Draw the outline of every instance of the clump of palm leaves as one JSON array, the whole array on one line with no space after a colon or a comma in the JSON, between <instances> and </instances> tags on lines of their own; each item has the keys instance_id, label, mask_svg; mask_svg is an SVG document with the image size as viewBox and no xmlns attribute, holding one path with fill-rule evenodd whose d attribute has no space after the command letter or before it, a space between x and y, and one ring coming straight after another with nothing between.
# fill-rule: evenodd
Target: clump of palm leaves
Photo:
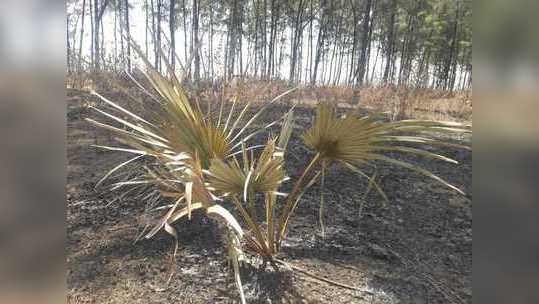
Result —
<instances>
[{"instance_id":1,"label":"clump of palm leaves","mask_svg":"<svg viewBox=\"0 0 539 304\"><path fill-rule=\"evenodd\" d=\"M95 109L111 122L88 119L91 123L114 132L122 146L99 146L106 149L134 154L133 158L114 167L98 184L118 170L130 164L141 164L143 174L131 179L112 184L116 188L132 185L156 187L161 198L170 200L170 204L159 208L166 210L146 236L150 238L163 229L176 238L177 232L172 225L178 220L191 217L191 212L196 209L204 210L207 215L221 220L229 241L229 254L232 259L241 296L244 301L238 269L244 246L267 262L273 263L286 235L288 224L304 193L320 179L323 186L327 169L334 164L340 164L369 179L381 195L387 199L379 185L364 172L364 168L372 165L374 161L383 161L424 174L461 193L461 191L425 169L384 155L386 151L407 153L457 163L446 157L400 144L456 145L418 135L412 136L403 133L421 133L469 132L469 127L458 124L411 120L384 123L375 116L359 117L354 111L339 119L331 106L323 104L318 107L315 123L303 136L305 144L316 153L305 167L289 193L281 193L281 185L288 180L284 167L287 145L293 129L293 110L277 121L253 128L254 123L273 102L290 91L284 93L248 117L250 102L238 109L238 99L232 100L228 114L222 101L217 112L204 113L197 99L189 98L173 72L164 77L148 64L144 74L151 87L146 88L137 83L148 98L146 112L140 116L94 92L111 110ZM250 138L280 123L282 127L279 135L269 138L264 145L250 145ZM151 165L140 163L143 158L150 160ZM323 213L323 196L320 207L320 220Z\"/></svg>"},{"instance_id":2,"label":"clump of palm leaves","mask_svg":"<svg viewBox=\"0 0 539 304\"><path fill-rule=\"evenodd\" d=\"M316 152L311 163L320 164L322 188L323 188L325 172L333 164L340 164L369 180L369 185L373 185L386 202L388 198L373 177L366 174L363 168L374 166L374 161L384 162L420 173L435 180L459 193L464 194L461 190L427 170L416 165L384 155L383 152L397 152L435 159L455 164L459 162L448 157L430 152L424 149L409 146L414 145L449 146L464 149L470 149L469 147L444 141L432 137L449 133L471 133L471 127L459 123L416 120L405 120L389 122L384 122L375 115L368 115L361 117L355 112L349 112L341 118L337 117L335 109L329 104L322 104L318 106L316 119L312 126L303 136L305 144ZM320 222L323 234L323 195L320 204ZM417 135L409 135L410 131Z\"/></svg>"}]
</instances>

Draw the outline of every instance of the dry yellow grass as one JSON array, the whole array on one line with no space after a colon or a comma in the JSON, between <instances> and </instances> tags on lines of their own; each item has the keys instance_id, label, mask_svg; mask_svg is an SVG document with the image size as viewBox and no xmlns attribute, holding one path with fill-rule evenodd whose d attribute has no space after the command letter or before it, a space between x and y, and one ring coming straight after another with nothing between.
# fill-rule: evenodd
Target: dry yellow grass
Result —
<instances>
[{"instance_id":1,"label":"dry yellow grass","mask_svg":"<svg viewBox=\"0 0 539 304\"><path fill-rule=\"evenodd\" d=\"M372 86L363 88L359 91L359 106L368 110L387 113L393 119L411 118L435 120L470 122L472 118L472 104L470 91L460 92L450 92L428 89L420 89ZM333 104L340 107L354 107L358 105L354 101L354 88L347 86L320 86L316 87L300 86L298 90L285 99L294 103L314 106L321 102ZM249 79L235 79L229 84L225 85L225 97L229 97L240 92L243 99L253 101L263 101L268 100L277 93L290 88L285 81L264 81Z\"/></svg>"},{"instance_id":2,"label":"dry yellow grass","mask_svg":"<svg viewBox=\"0 0 539 304\"><path fill-rule=\"evenodd\" d=\"M314 106L321 102L329 103L341 107L361 107L371 111L387 113L390 118L395 119L411 118L435 120L468 122L472 121L472 98L471 91L457 92L450 92L428 89L398 88L390 86L374 86L362 88L359 92L359 104L354 103L354 88L347 86L321 86L313 87L300 85L297 91L282 99L282 101L305 105ZM247 77L236 77L228 82L216 81L212 82L202 81L199 85L199 97L203 100L217 101L222 99L227 100L232 100L234 96L239 96L241 101L260 102L265 102L291 88L287 82L279 80L265 81ZM124 91L126 88L133 87L133 83L125 75L120 76L109 73L102 73L98 76L86 74L69 76L66 83L69 88L80 89L84 90L122 87ZM193 86L187 85L188 89Z\"/></svg>"},{"instance_id":3,"label":"dry yellow grass","mask_svg":"<svg viewBox=\"0 0 539 304\"><path fill-rule=\"evenodd\" d=\"M369 87L362 90L360 94L360 104L365 107L371 110L389 113L393 119L411 118L422 119L452 121L471 121L472 117L472 109L471 92L467 91L454 93L427 89L414 89L383 87Z\"/></svg>"}]
</instances>

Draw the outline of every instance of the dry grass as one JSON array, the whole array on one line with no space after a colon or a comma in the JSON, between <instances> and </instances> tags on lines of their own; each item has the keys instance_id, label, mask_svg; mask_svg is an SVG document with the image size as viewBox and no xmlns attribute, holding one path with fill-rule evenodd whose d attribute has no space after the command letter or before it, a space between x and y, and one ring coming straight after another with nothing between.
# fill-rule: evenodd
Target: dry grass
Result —
<instances>
[{"instance_id":1,"label":"dry grass","mask_svg":"<svg viewBox=\"0 0 539 304\"><path fill-rule=\"evenodd\" d=\"M436 120L468 122L472 121L472 110L471 91L457 92L450 92L428 89L419 89L374 86L362 88L359 93L359 105L367 110L387 113L393 120L408 118ZM299 104L314 106L320 102L329 103L341 107L352 107L357 106L353 103L354 89L348 86L320 86L316 87L300 86L298 90L283 100ZM284 91L290 87L285 81L263 81L246 78L242 79L235 79L228 84L219 86L207 87L209 89L223 88L228 98L239 91L245 100L256 101L266 101L279 92Z\"/></svg>"},{"instance_id":2,"label":"dry grass","mask_svg":"<svg viewBox=\"0 0 539 304\"><path fill-rule=\"evenodd\" d=\"M449 121L472 122L472 91L456 92L450 92L428 89L419 89L372 86L363 88L359 91L359 106L370 111L387 113L394 120L408 118ZM204 81L199 84L199 95L202 100L231 100L234 96L240 95L242 101L259 102L266 102L290 88L287 82L278 80L264 81L247 77L237 77L226 83L219 81ZM346 86L320 86L316 87L300 86L297 91L282 99L283 102L313 106L321 102L329 103L341 107L354 107L353 100L354 91L352 87ZM102 73L96 76L87 73L68 76L67 81L67 88L83 90L110 88L132 89L133 93L137 91L132 81L125 75L120 76L109 73ZM195 87L187 82L184 86L190 91Z\"/></svg>"},{"instance_id":3,"label":"dry grass","mask_svg":"<svg viewBox=\"0 0 539 304\"><path fill-rule=\"evenodd\" d=\"M360 96L360 104L371 110L390 113L393 119L411 118L422 119L452 121L472 121L472 109L471 92L467 91L454 93L427 89L412 89L385 87L370 87L362 90Z\"/></svg>"}]
</instances>

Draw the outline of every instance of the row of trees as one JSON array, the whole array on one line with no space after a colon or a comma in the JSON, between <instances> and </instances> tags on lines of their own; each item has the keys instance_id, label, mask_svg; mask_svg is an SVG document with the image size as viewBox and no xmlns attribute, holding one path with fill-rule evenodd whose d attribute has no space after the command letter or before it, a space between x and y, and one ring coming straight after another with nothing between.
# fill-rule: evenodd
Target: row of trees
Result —
<instances>
[{"instance_id":1,"label":"row of trees","mask_svg":"<svg viewBox=\"0 0 539 304\"><path fill-rule=\"evenodd\" d=\"M167 60L176 68L183 68L193 80L222 78L229 79L235 75L256 77L264 79L285 79L292 83L323 84L345 84L359 87L373 83L420 87L429 87L446 90L465 89L471 87L471 1L467 0L137 0L68 0L67 30L68 50L68 68L70 72L83 69L131 69L131 48L125 37L131 34L133 23L144 27L144 37L133 36L142 46L147 55L158 69L162 69L162 60ZM139 10L141 18L133 20L134 10ZM90 19L90 29L85 27Z\"/></svg>"}]
</instances>

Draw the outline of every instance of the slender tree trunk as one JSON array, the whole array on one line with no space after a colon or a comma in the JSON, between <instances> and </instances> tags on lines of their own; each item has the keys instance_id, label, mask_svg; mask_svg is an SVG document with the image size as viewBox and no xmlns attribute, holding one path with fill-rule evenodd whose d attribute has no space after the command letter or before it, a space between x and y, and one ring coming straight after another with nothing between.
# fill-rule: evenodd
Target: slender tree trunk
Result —
<instances>
[{"instance_id":1,"label":"slender tree trunk","mask_svg":"<svg viewBox=\"0 0 539 304\"><path fill-rule=\"evenodd\" d=\"M395 23L395 17L397 9L397 0L392 0L391 5L391 13L389 23L388 25L389 29L387 37L387 42L386 46L387 48L386 61L386 65L384 71L383 78L383 82L387 84L387 83L393 81L389 77L391 68L394 60L393 56L395 44L395 37L394 33Z\"/></svg>"},{"instance_id":2,"label":"slender tree trunk","mask_svg":"<svg viewBox=\"0 0 539 304\"><path fill-rule=\"evenodd\" d=\"M244 73L243 68L243 21L244 23L243 16L243 1L240 1L238 5L238 16L236 25L237 29L237 35L239 42L238 48L239 50L238 55L239 69L239 73L242 77Z\"/></svg>"},{"instance_id":3,"label":"slender tree trunk","mask_svg":"<svg viewBox=\"0 0 539 304\"><path fill-rule=\"evenodd\" d=\"M303 10L303 0L299 0L296 16L295 24L293 34L291 38L291 61L289 79L290 83L294 82L295 71L298 58L299 41L301 38L302 33L302 29L301 18Z\"/></svg>"},{"instance_id":4,"label":"slender tree trunk","mask_svg":"<svg viewBox=\"0 0 539 304\"><path fill-rule=\"evenodd\" d=\"M327 80L327 85L331 84L333 78L337 72L338 66L337 61L339 56L338 54L340 49L340 45L342 45L342 37L341 33L342 23L343 18L338 18L338 21L336 29L336 36L333 43L334 43L331 60L330 62L328 79Z\"/></svg>"},{"instance_id":5,"label":"slender tree trunk","mask_svg":"<svg viewBox=\"0 0 539 304\"><path fill-rule=\"evenodd\" d=\"M284 58L284 47L285 43L284 42L286 38L285 39L285 34L286 32L284 28L279 31L281 34L281 38L279 43L277 44L280 45L279 55L277 65L274 73L280 80L281 76L280 73L282 66L282 65Z\"/></svg>"},{"instance_id":6,"label":"slender tree trunk","mask_svg":"<svg viewBox=\"0 0 539 304\"><path fill-rule=\"evenodd\" d=\"M183 22L184 42L184 54L186 67L185 67L190 74L191 62L187 62L189 61L190 54L188 44L187 25L187 13L185 0L182 0L182 4ZM185 75L185 77L190 77L190 75Z\"/></svg>"},{"instance_id":7,"label":"slender tree trunk","mask_svg":"<svg viewBox=\"0 0 539 304\"><path fill-rule=\"evenodd\" d=\"M267 65L268 65L267 56L268 45L267 42L267 0L263 0L264 9L263 10L264 14L263 27L262 26L263 34L263 63L262 67L261 76L266 77Z\"/></svg>"},{"instance_id":8,"label":"slender tree trunk","mask_svg":"<svg viewBox=\"0 0 539 304\"><path fill-rule=\"evenodd\" d=\"M361 47L358 65L358 69L356 75L356 84L359 88L362 86L366 69L366 61L367 57L369 28L370 13L372 4L372 0L366 0L364 9L363 14L362 26L361 37Z\"/></svg>"},{"instance_id":9,"label":"slender tree trunk","mask_svg":"<svg viewBox=\"0 0 539 304\"><path fill-rule=\"evenodd\" d=\"M114 48L113 52L114 60L114 71L116 71L118 66L118 59L117 61L118 54L117 45L118 47L117 39L118 21L118 14L116 8L114 11L114 30L113 28L114 33L113 38L114 36Z\"/></svg>"},{"instance_id":10,"label":"slender tree trunk","mask_svg":"<svg viewBox=\"0 0 539 304\"><path fill-rule=\"evenodd\" d=\"M121 63L123 67L125 64L125 55L124 36L124 29L125 27L122 16L123 16L122 12L122 8L123 6L122 2L118 2L118 5L116 11L116 15L118 15L120 31L120 51Z\"/></svg>"},{"instance_id":11,"label":"slender tree trunk","mask_svg":"<svg viewBox=\"0 0 539 304\"><path fill-rule=\"evenodd\" d=\"M100 34L99 36L100 31L101 21L107 5L108 5L109 0L104 0L100 7L99 0L94 0L94 7L93 34L93 45L94 51L93 53L94 67L97 71L100 67L101 50L100 43Z\"/></svg>"},{"instance_id":12,"label":"slender tree trunk","mask_svg":"<svg viewBox=\"0 0 539 304\"><path fill-rule=\"evenodd\" d=\"M126 34L129 39L131 39L130 33L130 29L129 10L129 5L128 0L125 0L125 14L126 30ZM127 47L127 67L128 71L131 71L131 44L128 40Z\"/></svg>"},{"instance_id":13,"label":"slender tree trunk","mask_svg":"<svg viewBox=\"0 0 539 304\"><path fill-rule=\"evenodd\" d=\"M377 1L373 0L372 7L372 13L370 17L369 30L367 42L366 63L365 73L364 80L367 84L367 86L370 82L369 77L369 70L371 58L372 47L373 39L372 40L373 30L375 26L375 25L377 6Z\"/></svg>"},{"instance_id":14,"label":"slender tree trunk","mask_svg":"<svg viewBox=\"0 0 539 304\"><path fill-rule=\"evenodd\" d=\"M161 40L161 28L162 8L162 0L158 0L157 3L157 15L156 36L156 54L157 58L156 63L156 67L158 71L161 71L161 59L162 61L161 54L162 45Z\"/></svg>"},{"instance_id":15,"label":"slender tree trunk","mask_svg":"<svg viewBox=\"0 0 539 304\"><path fill-rule=\"evenodd\" d=\"M431 48L429 44L428 46L426 46L422 56L421 57L419 64L418 78L417 85L420 87L426 87L428 84L428 80L429 76L428 73L429 69L428 69L430 53L431 53ZM428 35L426 41L427 42L431 41L432 36L434 32L435 31L431 30Z\"/></svg>"},{"instance_id":16,"label":"slender tree trunk","mask_svg":"<svg viewBox=\"0 0 539 304\"><path fill-rule=\"evenodd\" d=\"M333 46L332 54L331 56L330 63L328 69L328 85L331 81L332 75L334 63L335 57L336 59L337 45L337 41L334 41Z\"/></svg>"},{"instance_id":17,"label":"slender tree trunk","mask_svg":"<svg viewBox=\"0 0 539 304\"><path fill-rule=\"evenodd\" d=\"M459 27L460 10L459 3L457 3L457 7L455 15L455 20L454 31L453 35L452 48L451 65L452 67L449 81L448 90L452 91L454 90L455 82L456 75L458 67L459 47L458 39Z\"/></svg>"},{"instance_id":18,"label":"slender tree trunk","mask_svg":"<svg viewBox=\"0 0 539 304\"><path fill-rule=\"evenodd\" d=\"M209 59L208 66L210 78L213 79L214 77L213 48L213 38L214 34L213 27L213 8L211 3L210 2L209 9L209 18L210 26L209 43Z\"/></svg>"},{"instance_id":19,"label":"slender tree trunk","mask_svg":"<svg viewBox=\"0 0 539 304\"><path fill-rule=\"evenodd\" d=\"M319 28L317 43L316 55L314 59L314 66L311 79L311 86L316 84L318 68L323 51L324 47L325 31L328 22L327 18L326 5L326 0L321 0L320 7L321 14Z\"/></svg>"},{"instance_id":20,"label":"slender tree trunk","mask_svg":"<svg viewBox=\"0 0 539 304\"><path fill-rule=\"evenodd\" d=\"M70 39L69 35L70 21L70 14L67 14L66 19L66 27L67 51L66 49L67 57L67 67L68 75L71 74L72 70L71 61L72 53Z\"/></svg>"},{"instance_id":21,"label":"slender tree trunk","mask_svg":"<svg viewBox=\"0 0 539 304\"><path fill-rule=\"evenodd\" d=\"M149 15L148 11L149 7L148 0L145 0L145 56L148 60L149 52L149 44L148 40L149 32Z\"/></svg>"},{"instance_id":22,"label":"slender tree trunk","mask_svg":"<svg viewBox=\"0 0 539 304\"><path fill-rule=\"evenodd\" d=\"M195 68L194 66L194 78L195 82L198 82L200 78L200 60L198 48L198 35L199 23L198 19L199 13L199 0L193 0L192 17L193 39L191 44L192 50L194 53Z\"/></svg>"},{"instance_id":23,"label":"slender tree trunk","mask_svg":"<svg viewBox=\"0 0 539 304\"><path fill-rule=\"evenodd\" d=\"M275 15L276 7L276 3L274 3L278 0L271 0L271 11L270 32L270 36L268 60L268 65L266 73L266 78L269 79L271 78L272 67L273 67L275 44L274 37L274 33L276 33L275 25L276 13Z\"/></svg>"},{"instance_id":24,"label":"slender tree trunk","mask_svg":"<svg viewBox=\"0 0 539 304\"><path fill-rule=\"evenodd\" d=\"M170 63L173 69L175 69L175 64L176 42L175 35L176 21L175 10L176 0L170 0L169 13L169 21L170 43Z\"/></svg>"},{"instance_id":25,"label":"slender tree trunk","mask_svg":"<svg viewBox=\"0 0 539 304\"><path fill-rule=\"evenodd\" d=\"M157 46L157 28L155 12L155 0L151 0L151 12L152 32L152 40L154 56L154 68L157 69L158 67L159 58L159 54Z\"/></svg>"},{"instance_id":26,"label":"slender tree trunk","mask_svg":"<svg viewBox=\"0 0 539 304\"><path fill-rule=\"evenodd\" d=\"M409 55L407 51L407 47L409 43L410 37L410 35L412 31L412 16L413 15L409 14L407 20L407 29L402 46L401 51L399 71L397 84L399 86L403 85L403 71L404 71L408 68L406 62L407 64L408 57Z\"/></svg>"},{"instance_id":27,"label":"slender tree trunk","mask_svg":"<svg viewBox=\"0 0 539 304\"><path fill-rule=\"evenodd\" d=\"M253 0L254 17L255 21L254 36L254 55L253 74L256 79L258 72L258 65L259 57L258 53L259 47L259 38L258 40L259 34L258 35L259 29L259 24L260 26L259 16L259 1L257 0Z\"/></svg>"},{"instance_id":28,"label":"slender tree trunk","mask_svg":"<svg viewBox=\"0 0 539 304\"><path fill-rule=\"evenodd\" d=\"M105 67L105 46L104 48L105 42L105 38L104 31L103 20L101 17L100 24L100 32L101 38L100 45L101 51L100 49L101 57L101 62L103 66L104 69Z\"/></svg>"},{"instance_id":29,"label":"slender tree trunk","mask_svg":"<svg viewBox=\"0 0 539 304\"><path fill-rule=\"evenodd\" d=\"M448 37L448 41L450 41L449 54L446 58L444 64L441 77L441 88L444 90L450 90L450 72L452 64L454 59L457 42L458 19L459 11L458 3L455 15L455 19L453 25L453 29L450 33Z\"/></svg>"},{"instance_id":30,"label":"slender tree trunk","mask_svg":"<svg viewBox=\"0 0 539 304\"><path fill-rule=\"evenodd\" d=\"M230 35L229 26L227 22L227 32L225 44L223 51L224 52L224 56L223 75L224 81L227 81L228 79L228 62L229 58L228 57L229 53Z\"/></svg>"},{"instance_id":31,"label":"slender tree trunk","mask_svg":"<svg viewBox=\"0 0 539 304\"><path fill-rule=\"evenodd\" d=\"M100 31L99 8L99 2L98 0L94 0L94 54L94 68L97 70L101 69L100 68L100 39L99 35Z\"/></svg>"},{"instance_id":32,"label":"slender tree trunk","mask_svg":"<svg viewBox=\"0 0 539 304\"><path fill-rule=\"evenodd\" d=\"M468 70L468 74L466 87L467 89L471 89L472 87L472 75L473 71L471 68Z\"/></svg>"},{"instance_id":33,"label":"slender tree trunk","mask_svg":"<svg viewBox=\"0 0 539 304\"><path fill-rule=\"evenodd\" d=\"M78 58L78 63L77 65L80 70L82 70L82 55L84 32L85 26L86 4L86 0L83 0L82 9L82 13L81 11L82 17L80 34Z\"/></svg>"},{"instance_id":34,"label":"slender tree trunk","mask_svg":"<svg viewBox=\"0 0 539 304\"><path fill-rule=\"evenodd\" d=\"M333 85L336 85L340 83L341 73L343 69L343 65L345 54L344 50L345 48L346 41L345 39L342 43L342 44L339 51L339 58L338 62L336 66L336 71L333 83Z\"/></svg>"},{"instance_id":35,"label":"slender tree trunk","mask_svg":"<svg viewBox=\"0 0 539 304\"><path fill-rule=\"evenodd\" d=\"M359 13L354 4L354 0L350 0L350 4L353 16L353 41L351 55L351 60L348 78L348 82L351 86L354 82L354 76L355 78L354 72L356 71L355 64L355 56L358 45L358 37L359 29L358 31L359 17Z\"/></svg>"},{"instance_id":36,"label":"slender tree trunk","mask_svg":"<svg viewBox=\"0 0 539 304\"><path fill-rule=\"evenodd\" d=\"M378 46L377 49L375 59L373 64L372 67L371 76L370 74L369 83L371 83L371 85L374 81L374 77L376 68L378 61L380 50L380 46Z\"/></svg>"},{"instance_id":37,"label":"slender tree trunk","mask_svg":"<svg viewBox=\"0 0 539 304\"><path fill-rule=\"evenodd\" d=\"M310 3L310 20L309 39L309 63L308 61L309 67L309 73L306 73L306 79L308 74L310 77L312 74L313 53L313 22L314 18L313 5L313 0L311 0Z\"/></svg>"},{"instance_id":38,"label":"slender tree trunk","mask_svg":"<svg viewBox=\"0 0 539 304\"><path fill-rule=\"evenodd\" d=\"M91 37L91 41L90 45L91 49L90 55L91 65L90 69L95 70L95 48L94 44L95 40L94 38L95 34L94 29L95 31L94 22L95 18L94 17L95 12L94 5L94 1L90 0L89 7L90 13L89 18L90 16Z\"/></svg>"}]
</instances>

